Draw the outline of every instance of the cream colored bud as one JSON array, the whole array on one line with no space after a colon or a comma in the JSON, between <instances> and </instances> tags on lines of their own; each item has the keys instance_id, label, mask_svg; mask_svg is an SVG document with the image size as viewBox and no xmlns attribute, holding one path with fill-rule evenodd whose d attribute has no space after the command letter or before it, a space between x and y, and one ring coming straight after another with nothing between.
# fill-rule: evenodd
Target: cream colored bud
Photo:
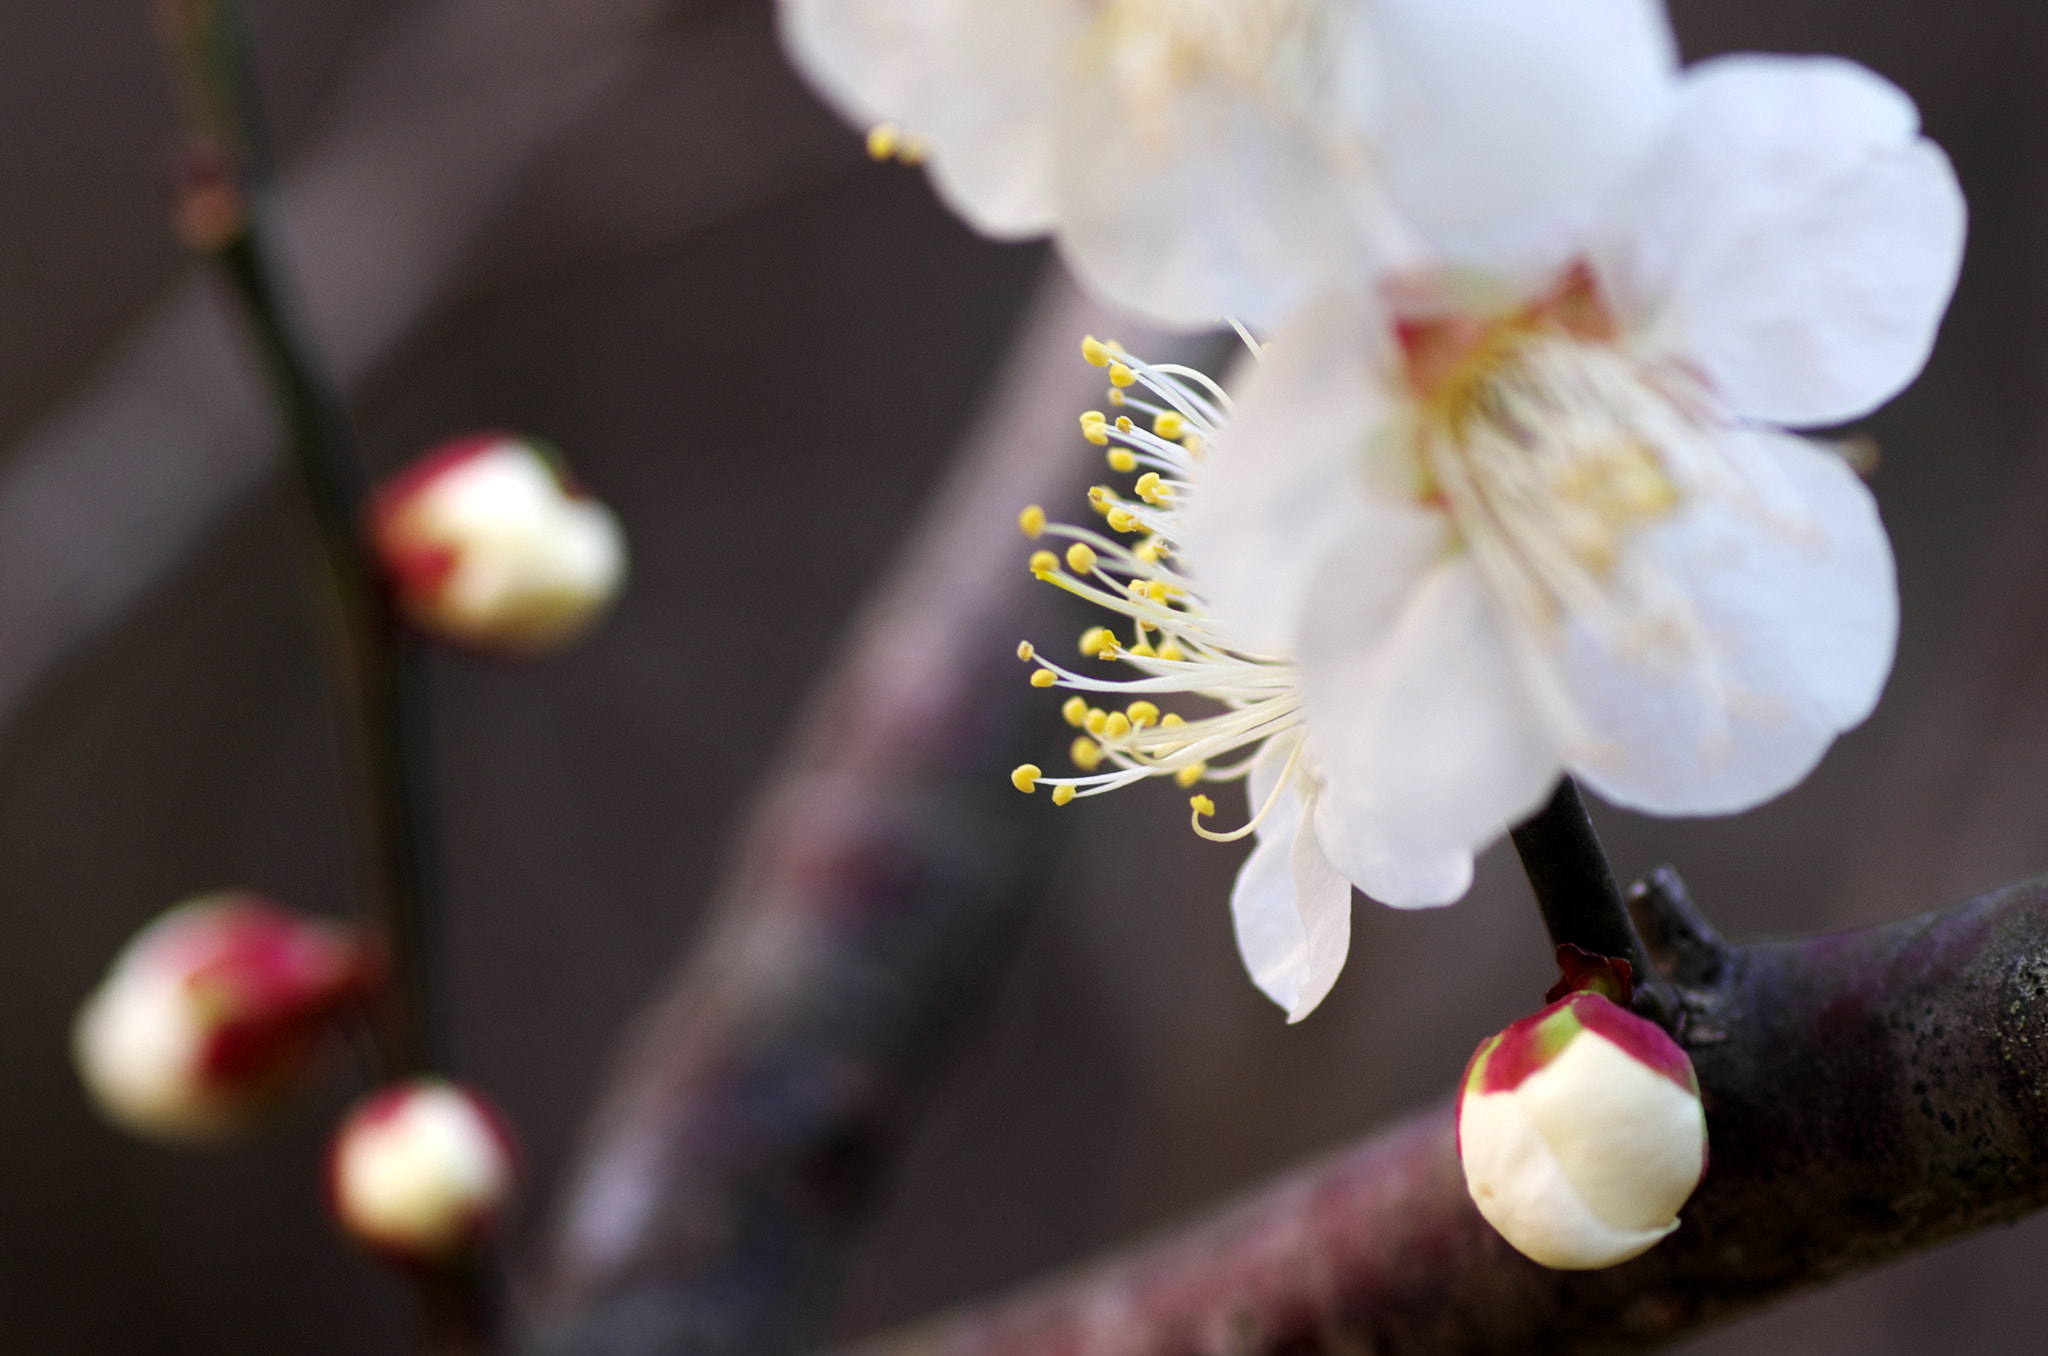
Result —
<instances>
[{"instance_id":1,"label":"cream colored bud","mask_svg":"<svg viewBox=\"0 0 2048 1356\"><path fill-rule=\"evenodd\" d=\"M334 924L299 916L253 894L203 896L167 912L134 937L82 1007L73 1029L73 1055L81 1080L103 1116L144 1137L177 1142L200 1142L231 1137L255 1126L307 1080L328 1028L374 979L374 951L357 933Z\"/></svg>"},{"instance_id":2,"label":"cream colored bud","mask_svg":"<svg viewBox=\"0 0 2048 1356\"><path fill-rule=\"evenodd\" d=\"M1594 993L1571 994L1482 1044L1468 1069L1459 1107L1459 1145L1468 1187L1480 1212L1519 1252L1558 1270L1608 1267L1643 1253L1678 1227L1677 1213L1698 1185L1706 1168L1707 1132L1696 1080L1688 1057L1662 1030Z\"/></svg>"},{"instance_id":3,"label":"cream colored bud","mask_svg":"<svg viewBox=\"0 0 2048 1356\"><path fill-rule=\"evenodd\" d=\"M586 631L614 600L625 582L627 563L623 530L612 511L567 480L560 468L530 442L502 435L481 435L451 441L430 452L379 490L372 512L372 537L403 612L417 627L442 639L494 653L532 655L558 647Z\"/></svg>"},{"instance_id":4,"label":"cream colored bud","mask_svg":"<svg viewBox=\"0 0 2048 1356\"><path fill-rule=\"evenodd\" d=\"M373 1094L351 1111L337 1132L329 1152L328 1187L331 1209L344 1232L363 1245L400 1261L421 1262L450 1261L489 1233L502 1218L517 1180L517 1154L504 1118L475 1092L443 1080L422 1077Z\"/></svg>"}]
</instances>

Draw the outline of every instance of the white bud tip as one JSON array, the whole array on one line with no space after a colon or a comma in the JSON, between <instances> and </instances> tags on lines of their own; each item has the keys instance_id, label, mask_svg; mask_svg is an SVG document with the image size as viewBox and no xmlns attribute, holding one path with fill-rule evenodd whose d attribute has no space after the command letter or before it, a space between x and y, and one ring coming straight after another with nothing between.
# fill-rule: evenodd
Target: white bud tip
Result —
<instances>
[{"instance_id":1,"label":"white bud tip","mask_svg":"<svg viewBox=\"0 0 2048 1356\"><path fill-rule=\"evenodd\" d=\"M491 1231L503 1215L517 1180L517 1154L504 1118L476 1093L444 1080L423 1078L396 1085L371 1096L351 1111L336 1134L328 1156L328 1189L332 1210L343 1231L361 1244L400 1261L429 1262L452 1260Z\"/></svg>"},{"instance_id":2,"label":"white bud tip","mask_svg":"<svg viewBox=\"0 0 2048 1356\"><path fill-rule=\"evenodd\" d=\"M558 466L530 442L491 433L456 439L438 446L380 488L372 510L372 534L379 558L406 616L422 630L453 643L495 654L529 656L560 647L586 631L617 597L626 579L627 555L623 529L610 509L569 482Z\"/></svg>"}]
</instances>

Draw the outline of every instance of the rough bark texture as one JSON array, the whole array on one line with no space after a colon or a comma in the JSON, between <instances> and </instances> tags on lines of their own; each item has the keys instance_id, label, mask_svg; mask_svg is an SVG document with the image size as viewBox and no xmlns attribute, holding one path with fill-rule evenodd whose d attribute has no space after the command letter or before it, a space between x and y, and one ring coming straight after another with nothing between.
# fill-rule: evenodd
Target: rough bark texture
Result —
<instances>
[{"instance_id":1,"label":"rough bark texture","mask_svg":"<svg viewBox=\"0 0 2048 1356\"><path fill-rule=\"evenodd\" d=\"M1985 1226L2012 1220L2048 1202L2048 880L2026 883L1893 924L1797 941L1728 948L1698 917L1667 870L1631 892L1650 950L1685 1000L1681 1033L1699 1071L1710 1120L1712 1165L1677 1234L1642 1258L1604 1272L1568 1273L1541 1269L1507 1248L1470 1206L1457 1160L1451 1107L1439 1107L1160 1240L1000 1302L861 1344L857 1356L1162 1356L1326 1352L1334 1356L1637 1352L1764 1302Z\"/></svg>"},{"instance_id":2,"label":"rough bark texture","mask_svg":"<svg viewBox=\"0 0 2048 1356\"><path fill-rule=\"evenodd\" d=\"M576 1355L792 1351L810 1340L851 1227L900 1141L925 1075L1001 974L1026 905L1042 894L1063 816L1044 795L1027 801L1009 785L1009 769L1062 746L1057 695L1030 686L1017 641L1067 632L1063 597L1030 576L1015 515L1027 502L1075 499L1087 466L1073 417L1100 397L1102 375L1079 360L1079 337L1110 322L1054 272L962 463L863 618L754 816L708 929L618 1068L570 1189L547 1280L541 1348Z\"/></svg>"}]
</instances>

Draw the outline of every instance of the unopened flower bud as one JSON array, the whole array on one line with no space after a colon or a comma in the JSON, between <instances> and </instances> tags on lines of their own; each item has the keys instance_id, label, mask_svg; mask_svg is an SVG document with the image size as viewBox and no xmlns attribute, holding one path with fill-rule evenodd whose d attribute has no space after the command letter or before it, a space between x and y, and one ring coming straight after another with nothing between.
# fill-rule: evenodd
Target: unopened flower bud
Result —
<instances>
[{"instance_id":1,"label":"unopened flower bud","mask_svg":"<svg viewBox=\"0 0 2048 1356\"><path fill-rule=\"evenodd\" d=\"M336 1134L328 1155L328 1191L331 1207L345 1233L371 1249L403 1263L430 1264L452 1260L489 1233L503 1215L516 1182L518 1159L505 1118L475 1092L444 1080L421 1077L375 1093L351 1111Z\"/></svg>"},{"instance_id":2,"label":"unopened flower bud","mask_svg":"<svg viewBox=\"0 0 2048 1356\"><path fill-rule=\"evenodd\" d=\"M1458 1110L1459 1147L1469 1191L1480 1212L1516 1249L1545 1266L1562 1269L1599 1269L1636 1257L1679 1226L1675 1215L1702 1179L1707 1161L1706 1126L1696 1078L1685 1052L1657 1025L1632 1015L1597 993L1576 991L1482 1043L1468 1067Z\"/></svg>"},{"instance_id":3,"label":"unopened flower bud","mask_svg":"<svg viewBox=\"0 0 2048 1356\"><path fill-rule=\"evenodd\" d=\"M252 1127L307 1079L329 1025L375 980L375 950L352 929L296 914L251 893L202 896L165 913L133 938L80 1011L73 1030L74 1056L82 1081L105 1117L135 1133L162 1140L194 1142L227 1137Z\"/></svg>"},{"instance_id":4,"label":"unopened flower bud","mask_svg":"<svg viewBox=\"0 0 2048 1356\"><path fill-rule=\"evenodd\" d=\"M533 655L564 644L588 628L618 595L627 570L623 530L612 512L569 479L555 462L533 443L501 433L455 438L434 449L379 489L372 509L371 534L400 606L411 622L437 637L496 654Z\"/></svg>"}]
</instances>

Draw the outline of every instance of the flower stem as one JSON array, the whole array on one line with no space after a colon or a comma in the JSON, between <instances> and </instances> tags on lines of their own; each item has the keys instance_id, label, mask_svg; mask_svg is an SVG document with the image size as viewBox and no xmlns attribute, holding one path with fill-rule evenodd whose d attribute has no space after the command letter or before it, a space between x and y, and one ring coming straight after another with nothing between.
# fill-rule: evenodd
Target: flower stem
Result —
<instances>
[{"instance_id":1,"label":"flower stem","mask_svg":"<svg viewBox=\"0 0 2048 1356\"><path fill-rule=\"evenodd\" d=\"M1635 1006L1661 1021L1675 1016L1660 978L1651 966L1588 811L1573 778L1562 777L1550 801L1540 812L1512 830L1511 837L1523 864L1553 945L1571 945L1593 954L1628 961L1638 993Z\"/></svg>"},{"instance_id":2,"label":"flower stem","mask_svg":"<svg viewBox=\"0 0 2048 1356\"><path fill-rule=\"evenodd\" d=\"M445 1023L436 1003L440 937L424 657L403 631L362 529L370 490L345 407L301 325L278 249L277 213L245 17L237 0L159 0L159 21L180 81L188 137L179 171L175 222L184 244L218 264L247 312L270 386L279 408L320 549L322 607L330 621L331 653L351 726L364 811L369 913L384 936L390 968L371 1031L384 1079L446 1069ZM494 1347L497 1312L487 1267L419 1275L430 1349L445 1356L486 1352Z\"/></svg>"}]
</instances>

